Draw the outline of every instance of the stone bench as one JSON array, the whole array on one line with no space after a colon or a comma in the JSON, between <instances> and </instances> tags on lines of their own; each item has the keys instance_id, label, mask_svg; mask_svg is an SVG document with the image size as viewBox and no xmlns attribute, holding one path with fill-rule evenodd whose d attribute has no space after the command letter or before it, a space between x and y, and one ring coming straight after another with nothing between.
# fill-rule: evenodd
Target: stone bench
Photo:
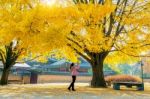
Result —
<instances>
[{"instance_id":1,"label":"stone bench","mask_svg":"<svg viewBox=\"0 0 150 99\"><path fill-rule=\"evenodd\" d=\"M114 82L113 85L113 89L118 90L120 90L120 86L123 85L129 88L132 88L132 86L136 86L138 90L143 91L144 89L144 84L143 83L131 82Z\"/></svg>"}]
</instances>

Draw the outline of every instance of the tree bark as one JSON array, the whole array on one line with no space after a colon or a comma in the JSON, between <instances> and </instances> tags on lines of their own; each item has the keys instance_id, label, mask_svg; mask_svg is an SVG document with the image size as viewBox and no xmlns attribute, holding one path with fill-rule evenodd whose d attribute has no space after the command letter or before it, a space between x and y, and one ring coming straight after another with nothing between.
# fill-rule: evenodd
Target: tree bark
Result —
<instances>
[{"instance_id":1,"label":"tree bark","mask_svg":"<svg viewBox=\"0 0 150 99\"><path fill-rule=\"evenodd\" d=\"M100 87L105 88L107 87L104 77L103 68L103 64L105 57L109 54L107 53L99 53L101 54L97 54L93 57L96 59L92 60L93 61L91 65L92 65L92 69L93 75L92 76L91 87L95 87L96 88Z\"/></svg>"},{"instance_id":2,"label":"tree bark","mask_svg":"<svg viewBox=\"0 0 150 99\"><path fill-rule=\"evenodd\" d=\"M92 66L93 75L92 76L91 86L94 87L106 87L106 83L105 83L103 69L103 64L100 64L102 65ZM101 61L100 60L100 62L101 62Z\"/></svg>"},{"instance_id":3,"label":"tree bark","mask_svg":"<svg viewBox=\"0 0 150 99\"><path fill-rule=\"evenodd\" d=\"M0 84L3 85L7 85L8 83L8 78L10 69L4 68L2 74L1 80Z\"/></svg>"},{"instance_id":4,"label":"tree bark","mask_svg":"<svg viewBox=\"0 0 150 99\"><path fill-rule=\"evenodd\" d=\"M23 48L20 49L18 46L20 45L16 45L14 48L13 43L15 42L10 42L10 44L5 46L5 51L2 53L0 53L1 58L2 56L2 61L4 66L2 67L4 67L3 70L0 83L2 85L7 85L8 83L8 78L11 67L13 66L20 55L23 50Z\"/></svg>"}]
</instances>

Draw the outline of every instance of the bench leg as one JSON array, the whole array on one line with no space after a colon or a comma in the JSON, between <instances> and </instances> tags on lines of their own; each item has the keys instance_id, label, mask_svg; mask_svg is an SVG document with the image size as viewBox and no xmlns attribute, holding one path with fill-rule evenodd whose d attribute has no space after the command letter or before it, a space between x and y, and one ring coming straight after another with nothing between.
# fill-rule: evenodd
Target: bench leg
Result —
<instances>
[{"instance_id":1,"label":"bench leg","mask_svg":"<svg viewBox=\"0 0 150 99\"><path fill-rule=\"evenodd\" d=\"M113 84L113 89L118 90L120 90L120 85L116 84Z\"/></svg>"},{"instance_id":2,"label":"bench leg","mask_svg":"<svg viewBox=\"0 0 150 99\"><path fill-rule=\"evenodd\" d=\"M137 86L137 89L140 91L144 91L144 84L139 85L141 86Z\"/></svg>"},{"instance_id":3,"label":"bench leg","mask_svg":"<svg viewBox=\"0 0 150 99\"><path fill-rule=\"evenodd\" d=\"M132 88L132 85L127 85L127 88Z\"/></svg>"}]
</instances>

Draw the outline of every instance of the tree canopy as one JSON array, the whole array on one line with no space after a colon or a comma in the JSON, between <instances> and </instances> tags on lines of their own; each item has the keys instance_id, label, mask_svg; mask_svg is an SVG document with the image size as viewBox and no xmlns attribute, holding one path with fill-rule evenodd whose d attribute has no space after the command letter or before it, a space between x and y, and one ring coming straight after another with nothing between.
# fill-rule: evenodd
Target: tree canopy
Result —
<instances>
[{"instance_id":1,"label":"tree canopy","mask_svg":"<svg viewBox=\"0 0 150 99\"><path fill-rule=\"evenodd\" d=\"M48 5L40 0L0 0L0 48L0 52L2 59L6 58L7 54L6 55L7 49L12 49L13 55L18 55L17 60L20 56L24 57L28 56L33 57L39 55L46 56L50 55L54 56L58 58L66 58L74 62L78 62L78 56L81 56L87 60L92 66L93 75L100 75L98 76L93 76L92 82L94 86L105 86L103 77L103 62L111 64L130 61L132 60L132 62L139 60L139 58L145 56L149 52L150 42L149 38L150 22L149 14L150 10L150 0L68 0L59 2L59 0L57 0L58 4L52 6ZM97 78L103 78L97 82L93 79L99 79Z\"/></svg>"}]
</instances>

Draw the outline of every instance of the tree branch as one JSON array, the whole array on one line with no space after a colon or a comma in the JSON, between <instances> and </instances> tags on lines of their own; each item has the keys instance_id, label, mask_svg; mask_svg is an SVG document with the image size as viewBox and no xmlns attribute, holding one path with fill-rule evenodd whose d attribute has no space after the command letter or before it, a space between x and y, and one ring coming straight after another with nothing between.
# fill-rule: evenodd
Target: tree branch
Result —
<instances>
[{"instance_id":1,"label":"tree branch","mask_svg":"<svg viewBox=\"0 0 150 99\"><path fill-rule=\"evenodd\" d=\"M88 61L91 62L91 61L87 56L80 52L75 48L72 46L70 45L72 44L67 44L68 46L72 48L75 52L84 58Z\"/></svg>"},{"instance_id":2,"label":"tree branch","mask_svg":"<svg viewBox=\"0 0 150 99\"><path fill-rule=\"evenodd\" d=\"M25 61L25 62L29 62L34 60L44 55L38 55L40 56L35 56L35 57L29 60Z\"/></svg>"},{"instance_id":3,"label":"tree branch","mask_svg":"<svg viewBox=\"0 0 150 99\"><path fill-rule=\"evenodd\" d=\"M1 58L4 68L5 66L5 59L1 51L0 54Z\"/></svg>"}]
</instances>

